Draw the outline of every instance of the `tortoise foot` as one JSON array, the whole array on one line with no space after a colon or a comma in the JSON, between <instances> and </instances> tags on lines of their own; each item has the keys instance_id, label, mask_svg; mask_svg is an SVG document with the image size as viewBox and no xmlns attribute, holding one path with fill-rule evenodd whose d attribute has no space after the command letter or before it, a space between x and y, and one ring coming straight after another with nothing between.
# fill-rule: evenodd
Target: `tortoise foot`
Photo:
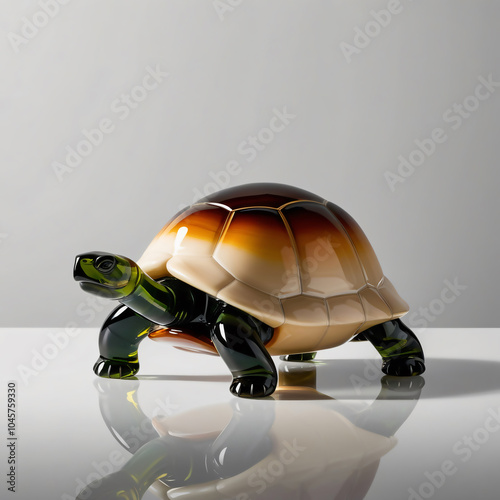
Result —
<instances>
[{"instance_id":1,"label":"tortoise foot","mask_svg":"<svg viewBox=\"0 0 500 500\"><path fill-rule=\"evenodd\" d=\"M276 378L271 376L244 376L233 378L230 388L231 393L239 397L247 398L264 397L268 396L274 392L276 388L277 382Z\"/></svg>"},{"instance_id":2,"label":"tortoise foot","mask_svg":"<svg viewBox=\"0 0 500 500\"><path fill-rule=\"evenodd\" d=\"M295 362L310 361L315 359L317 353L315 352L311 352L309 353L293 354L283 355L285 356L280 356L280 360L283 361Z\"/></svg>"},{"instance_id":3,"label":"tortoise foot","mask_svg":"<svg viewBox=\"0 0 500 500\"><path fill-rule=\"evenodd\" d=\"M139 370L139 362L129 362L125 361L108 359L101 356L96 362L93 369L95 374L104 378L126 378L134 376Z\"/></svg>"},{"instance_id":4,"label":"tortoise foot","mask_svg":"<svg viewBox=\"0 0 500 500\"><path fill-rule=\"evenodd\" d=\"M385 374L393 376L416 376L425 372L425 364L423 359L411 357L401 357L399 358L393 358L383 361L382 370Z\"/></svg>"}]
</instances>

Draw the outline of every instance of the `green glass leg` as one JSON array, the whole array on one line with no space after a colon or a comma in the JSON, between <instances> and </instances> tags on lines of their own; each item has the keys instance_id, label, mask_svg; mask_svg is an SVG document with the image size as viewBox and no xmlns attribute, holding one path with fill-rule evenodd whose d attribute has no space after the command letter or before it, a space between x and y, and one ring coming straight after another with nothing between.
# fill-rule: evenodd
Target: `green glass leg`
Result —
<instances>
[{"instance_id":1,"label":"green glass leg","mask_svg":"<svg viewBox=\"0 0 500 500\"><path fill-rule=\"evenodd\" d=\"M203 470L203 464L195 463L195 455L192 450L197 446L188 440L167 436L155 439L142 446L120 470L90 483L77 495L76 500L139 500L143 497L147 490L155 481L160 480L175 487L184 485L194 474L194 467L202 471L201 480L206 480L206 474Z\"/></svg>"},{"instance_id":2,"label":"green glass leg","mask_svg":"<svg viewBox=\"0 0 500 500\"><path fill-rule=\"evenodd\" d=\"M147 335L152 324L150 321L139 315L124 305L119 305L108 317L102 327L99 338L99 346L100 356L94 366L94 372L99 376L109 378L121 378L130 377L136 374L139 369L138 354L138 348L139 344Z\"/></svg>"},{"instance_id":3,"label":"green glass leg","mask_svg":"<svg viewBox=\"0 0 500 500\"><path fill-rule=\"evenodd\" d=\"M382 357L383 361L382 370L385 374L395 376L414 376L422 374L425 370L425 362L422 347L414 333L400 320L396 319L372 327L363 331L364 337L372 343Z\"/></svg>"},{"instance_id":4,"label":"green glass leg","mask_svg":"<svg viewBox=\"0 0 500 500\"><path fill-rule=\"evenodd\" d=\"M261 339L269 336L269 327L251 316L233 307L226 305L220 313L212 330L211 338L218 352L232 373L233 379L230 390L234 395L242 397L264 397L273 393L277 384L277 372L273 361L266 349Z\"/></svg>"}]
</instances>

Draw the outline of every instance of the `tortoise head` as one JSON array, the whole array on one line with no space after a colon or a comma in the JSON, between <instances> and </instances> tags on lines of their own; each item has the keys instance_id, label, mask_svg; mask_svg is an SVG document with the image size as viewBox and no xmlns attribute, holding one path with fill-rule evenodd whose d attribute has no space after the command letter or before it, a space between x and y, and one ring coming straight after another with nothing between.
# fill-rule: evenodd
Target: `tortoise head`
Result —
<instances>
[{"instance_id":1,"label":"tortoise head","mask_svg":"<svg viewBox=\"0 0 500 500\"><path fill-rule=\"evenodd\" d=\"M85 291L105 298L116 299L124 298L134 291L138 282L141 273L140 269L135 262L122 256L100 252L91 252L76 256L73 274L76 281L80 282L81 288Z\"/></svg>"}]
</instances>

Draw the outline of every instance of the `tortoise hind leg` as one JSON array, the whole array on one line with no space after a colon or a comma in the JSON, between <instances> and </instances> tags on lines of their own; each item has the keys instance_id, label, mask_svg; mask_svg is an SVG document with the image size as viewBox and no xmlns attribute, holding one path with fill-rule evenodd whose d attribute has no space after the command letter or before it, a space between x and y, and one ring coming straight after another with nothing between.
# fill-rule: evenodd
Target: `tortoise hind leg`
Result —
<instances>
[{"instance_id":1,"label":"tortoise hind leg","mask_svg":"<svg viewBox=\"0 0 500 500\"><path fill-rule=\"evenodd\" d=\"M250 315L230 306L225 304L215 321L211 336L213 342L218 352L234 376L229 390L235 395L241 397L264 397L273 393L277 384L277 370L271 357L264 346L263 339L269 338L272 333L272 328L266 325Z\"/></svg>"},{"instance_id":2,"label":"tortoise hind leg","mask_svg":"<svg viewBox=\"0 0 500 500\"><path fill-rule=\"evenodd\" d=\"M295 362L310 361L314 360L317 354L317 352L310 352L306 353L294 354L283 355L285 356L280 356L280 360L285 361Z\"/></svg>"},{"instance_id":3,"label":"tortoise hind leg","mask_svg":"<svg viewBox=\"0 0 500 500\"><path fill-rule=\"evenodd\" d=\"M422 374L425 370L425 361L422 346L413 332L399 319L395 319L372 327L363 331L364 337L372 343L382 357L383 360L382 371L388 375L397 376L413 376Z\"/></svg>"},{"instance_id":4,"label":"tortoise hind leg","mask_svg":"<svg viewBox=\"0 0 500 500\"><path fill-rule=\"evenodd\" d=\"M102 326L99 337L99 346L100 356L94 366L94 371L98 376L108 378L123 378L130 377L136 374L139 369L138 354L138 345L146 336L153 324L148 320L136 313L125 305L120 305L112 311Z\"/></svg>"}]
</instances>

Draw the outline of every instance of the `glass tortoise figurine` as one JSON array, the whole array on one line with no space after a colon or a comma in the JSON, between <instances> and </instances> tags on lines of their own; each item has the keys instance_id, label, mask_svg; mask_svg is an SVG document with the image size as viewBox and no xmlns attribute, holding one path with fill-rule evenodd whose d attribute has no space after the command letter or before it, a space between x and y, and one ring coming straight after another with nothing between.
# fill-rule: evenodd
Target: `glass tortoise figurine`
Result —
<instances>
[{"instance_id":1,"label":"glass tortoise figurine","mask_svg":"<svg viewBox=\"0 0 500 500\"><path fill-rule=\"evenodd\" d=\"M335 347L353 339L371 341L383 359L382 371L388 375L409 376L422 374L425 369L422 347L415 335L399 318L410 310L383 273L371 245L357 223L341 208L310 192L283 184L257 183L225 189L200 200L175 216L155 237L137 263L123 256L97 252L77 255L74 267L74 277L86 292L116 300L122 303L104 320L99 339L100 356L93 370L100 377L121 378L134 376L139 371L138 346L144 338L170 341L181 349L220 355L232 373L231 393L241 397L264 397L273 393L277 384L277 371L271 355L282 355L284 361L306 361L314 359L317 350Z\"/></svg>"}]
</instances>

